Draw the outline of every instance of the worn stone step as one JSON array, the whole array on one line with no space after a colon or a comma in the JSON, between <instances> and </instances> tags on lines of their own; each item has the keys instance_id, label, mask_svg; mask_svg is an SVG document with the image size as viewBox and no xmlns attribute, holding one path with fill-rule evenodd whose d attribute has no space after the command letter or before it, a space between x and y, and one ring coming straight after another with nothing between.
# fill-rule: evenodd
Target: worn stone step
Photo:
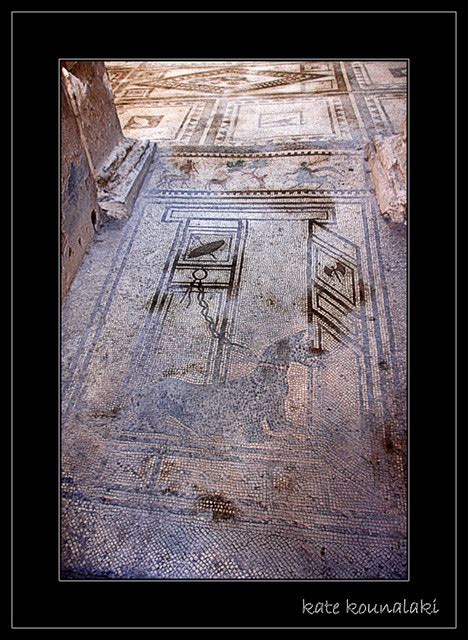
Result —
<instances>
[{"instance_id":1,"label":"worn stone step","mask_svg":"<svg viewBox=\"0 0 468 640\"><path fill-rule=\"evenodd\" d=\"M121 160L119 165L116 159L110 166L114 169L112 173L107 173L107 180L101 178L98 194L98 201L104 216L115 219L125 219L130 217L132 208L156 150L156 143L148 140L135 140Z\"/></svg>"}]
</instances>

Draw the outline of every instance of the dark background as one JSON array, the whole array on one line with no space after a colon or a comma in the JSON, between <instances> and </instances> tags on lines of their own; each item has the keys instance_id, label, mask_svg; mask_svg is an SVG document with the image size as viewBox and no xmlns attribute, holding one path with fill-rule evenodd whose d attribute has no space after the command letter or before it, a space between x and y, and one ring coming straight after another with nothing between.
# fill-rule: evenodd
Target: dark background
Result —
<instances>
[{"instance_id":1,"label":"dark background","mask_svg":"<svg viewBox=\"0 0 468 640\"><path fill-rule=\"evenodd\" d=\"M13 18L14 205L14 522L14 602L13 627L266 627L357 626L454 627L454 345L455 15L422 13L222 14L14 13ZM410 58L410 66L410 376L410 583L317 583L58 582L59 301L58 106L58 59L82 58L250 58ZM438 600L438 616L302 616L302 597L309 601L344 601L346 597L356 601Z\"/></svg>"}]
</instances>

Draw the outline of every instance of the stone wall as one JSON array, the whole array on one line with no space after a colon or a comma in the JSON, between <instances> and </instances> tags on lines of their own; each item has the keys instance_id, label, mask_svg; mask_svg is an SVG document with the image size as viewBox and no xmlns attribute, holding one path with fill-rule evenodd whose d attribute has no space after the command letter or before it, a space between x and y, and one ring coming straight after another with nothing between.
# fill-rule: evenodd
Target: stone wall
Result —
<instances>
[{"instance_id":1,"label":"stone wall","mask_svg":"<svg viewBox=\"0 0 468 640\"><path fill-rule=\"evenodd\" d=\"M97 199L97 190L93 174L85 151L83 147L78 126L67 92L62 84L61 89L61 294L63 299L67 292L81 263L84 256L91 244L99 218L99 207Z\"/></svg>"},{"instance_id":2,"label":"stone wall","mask_svg":"<svg viewBox=\"0 0 468 640\"><path fill-rule=\"evenodd\" d=\"M69 81L75 96L84 135L94 167L98 171L116 147L122 143L124 138L114 103L114 99L110 82L104 63L100 61L78 61L76 62L65 62L64 66L69 72Z\"/></svg>"},{"instance_id":3,"label":"stone wall","mask_svg":"<svg viewBox=\"0 0 468 640\"><path fill-rule=\"evenodd\" d=\"M401 132L396 135L390 136L374 142L369 145L367 153L371 176L377 202L382 215L393 222L406 223L407 215L407 137L405 120Z\"/></svg>"},{"instance_id":4,"label":"stone wall","mask_svg":"<svg viewBox=\"0 0 468 640\"><path fill-rule=\"evenodd\" d=\"M108 218L128 218L156 148L155 143L147 140L132 140L124 137L115 107L113 92L105 65L100 61L62 61L61 66L61 243L62 273L61 288L62 300L68 291L85 254L89 249L96 231L100 224Z\"/></svg>"}]
</instances>

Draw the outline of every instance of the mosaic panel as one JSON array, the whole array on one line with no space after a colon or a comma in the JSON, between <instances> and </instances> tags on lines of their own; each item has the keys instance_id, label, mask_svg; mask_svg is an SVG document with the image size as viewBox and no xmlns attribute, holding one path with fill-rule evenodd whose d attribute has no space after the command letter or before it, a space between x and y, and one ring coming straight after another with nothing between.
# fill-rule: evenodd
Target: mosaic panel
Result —
<instances>
[{"instance_id":1,"label":"mosaic panel","mask_svg":"<svg viewBox=\"0 0 468 640\"><path fill-rule=\"evenodd\" d=\"M63 308L62 529L62 579L308 580L407 579L406 508L405 336L400 331L405 315L405 273L389 296L388 268L396 251L375 205L366 170L364 147L368 138L389 134L403 122L401 78L391 70L403 68L400 62L181 63L176 66L162 62L109 65L122 120L135 135L160 135L161 147L138 199L132 219L118 228L104 227L69 294Z\"/></svg>"}]
</instances>

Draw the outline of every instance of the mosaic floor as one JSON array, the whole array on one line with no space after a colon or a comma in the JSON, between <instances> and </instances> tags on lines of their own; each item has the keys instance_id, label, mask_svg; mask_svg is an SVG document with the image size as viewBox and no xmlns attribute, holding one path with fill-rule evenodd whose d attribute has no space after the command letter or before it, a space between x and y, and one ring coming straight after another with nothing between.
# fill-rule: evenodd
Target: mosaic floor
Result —
<instances>
[{"instance_id":1,"label":"mosaic floor","mask_svg":"<svg viewBox=\"0 0 468 640\"><path fill-rule=\"evenodd\" d=\"M62 579L258 579L263 580L406 579L406 229L384 220L376 208L365 159L366 143L402 130L406 106L406 67L404 62L307 62L205 63L114 62L107 65L125 135L158 141L158 152L129 221L103 226L65 301L62 316Z\"/></svg>"}]
</instances>

